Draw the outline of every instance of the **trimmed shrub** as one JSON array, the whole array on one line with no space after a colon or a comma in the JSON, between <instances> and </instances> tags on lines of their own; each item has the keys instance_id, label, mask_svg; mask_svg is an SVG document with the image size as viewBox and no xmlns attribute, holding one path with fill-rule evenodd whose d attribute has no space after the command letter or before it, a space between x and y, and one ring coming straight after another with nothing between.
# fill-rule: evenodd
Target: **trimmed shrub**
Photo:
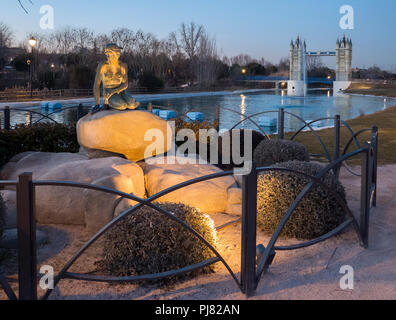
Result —
<instances>
[{"instance_id":1,"label":"trimmed shrub","mask_svg":"<svg viewBox=\"0 0 396 320\"><path fill-rule=\"evenodd\" d=\"M225 146L224 143L225 143L223 137L219 136L218 142L219 152L219 167L225 170L231 170L236 167L244 165L238 165L233 162L232 155L233 148L232 133L230 130L228 133L230 137L230 141ZM253 130L248 130L252 132L252 153L260 144L265 139L264 135L257 131ZM235 129L231 131L238 131L239 131L239 135L240 139L239 144L239 152L241 157L245 156L244 155L245 131L249 131L244 129ZM223 149L224 148L229 151L230 157L230 164L223 163Z\"/></svg>"},{"instance_id":2,"label":"trimmed shrub","mask_svg":"<svg viewBox=\"0 0 396 320\"><path fill-rule=\"evenodd\" d=\"M47 152L79 152L79 147L75 124L68 125L49 123L39 123L31 126L19 125L14 129L10 130L0 130L0 167L9 161L14 156L17 154L28 151Z\"/></svg>"},{"instance_id":3,"label":"trimmed shrub","mask_svg":"<svg viewBox=\"0 0 396 320\"><path fill-rule=\"evenodd\" d=\"M215 129L217 124L218 123L208 121L198 122L196 121L192 122L188 122L180 118L176 118L175 121L175 131L176 135L180 130L185 129L190 129L195 133L196 139L198 142L199 140L199 130L204 129L210 130L211 129ZM180 145L184 143L185 142L175 142Z\"/></svg>"},{"instance_id":4,"label":"trimmed shrub","mask_svg":"<svg viewBox=\"0 0 396 320\"><path fill-rule=\"evenodd\" d=\"M345 219L345 212L337 200L334 194L325 189L321 186L316 184L312 190L302 200L286 224L281 235L286 237L290 237L300 239L313 239L327 233L342 223ZM258 181L257 209L258 211L258 225L265 233L272 234L288 209L298 195L311 180L304 176L289 172L271 171L259 174ZM275 167L279 167L296 170L315 177L323 168L321 165L309 162L293 161L276 164ZM322 180L324 184L336 192L345 200L346 196L344 188L336 178L332 172L328 172Z\"/></svg>"},{"instance_id":5,"label":"trimmed shrub","mask_svg":"<svg viewBox=\"0 0 396 320\"><path fill-rule=\"evenodd\" d=\"M128 276L160 273L181 268L204 261L214 256L208 247L186 229L166 216L149 207L142 207L138 211L119 222L110 230L106 234L104 243L102 260L97 263L106 274L117 276ZM216 241L216 231L212 220L208 215L201 213L194 208L182 204L168 203L162 203L158 206L172 213L177 217L183 220L198 232L210 243L214 246ZM180 279L190 278L199 274L213 271L213 265L187 274L153 281L162 285L169 285Z\"/></svg>"},{"instance_id":6,"label":"trimmed shrub","mask_svg":"<svg viewBox=\"0 0 396 320\"><path fill-rule=\"evenodd\" d=\"M147 89L148 91L153 92L158 91L164 88L164 81L156 76L154 72L149 71L145 71L138 76L138 84L139 86Z\"/></svg>"},{"instance_id":7,"label":"trimmed shrub","mask_svg":"<svg viewBox=\"0 0 396 320\"><path fill-rule=\"evenodd\" d=\"M278 163L296 160L301 161L309 161L310 159L309 154L306 148L301 144L297 142L288 140L263 140L257 147L254 152L254 161L258 167L269 166Z\"/></svg>"},{"instance_id":8,"label":"trimmed shrub","mask_svg":"<svg viewBox=\"0 0 396 320\"><path fill-rule=\"evenodd\" d=\"M209 161L211 154L211 143L217 141L217 133L214 140L209 138L206 140L200 139L199 132L201 129L206 130L216 129L217 123L208 121L198 122L197 121L191 122L184 121L183 119L177 118L175 120L175 134L178 135L179 131L185 129L189 129L193 131L195 135L196 143L195 147L196 149L196 153L199 153L206 149L206 151ZM184 141L176 141L177 148L183 144L187 141L186 137Z\"/></svg>"}]
</instances>

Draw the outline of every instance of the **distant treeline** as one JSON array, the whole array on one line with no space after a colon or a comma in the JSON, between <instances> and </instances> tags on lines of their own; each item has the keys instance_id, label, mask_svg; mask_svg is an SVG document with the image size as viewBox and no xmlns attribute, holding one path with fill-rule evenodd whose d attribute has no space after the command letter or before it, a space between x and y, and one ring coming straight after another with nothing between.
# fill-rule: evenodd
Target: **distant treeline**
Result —
<instances>
[{"instance_id":1,"label":"distant treeline","mask_svg":"<svg viewBox=\"0 0 396 320\"><path fill-rule=\"evenodd\" d=\"M118 28L107 34L98 34L86 28L78 28L66 27L58 29L50 34L29 34L21 43L16 43L13 33L8 26L0 22L0 91L6 87L21 86L27 87L29 83L29 60L33 69L34 81L32 86L36 89L84 89L92 87L97 65L104 59L103 48L108 43L114 42L123 48L121 59L127 63L130 86L147 88L153 90L168 87L190 86L199 87L208 87L221 80L234 80L243 75L278 75L287 76L289 72L289 58L282 58L276 65L262 58L255 59L248 55L242 54L231 57L220 55L215 38L209 35L203 26L192 23L182 23L177 31L170 33L166 39L158 39L155 35L139 30L133 30L125 28ZM324 66L319 59L309 59L308 64L308 71L310 76L320 77L333 76L335 71ZM37 39L37 45L32 53L27 41L32 35Z\"/></svg>"}]
</instances>

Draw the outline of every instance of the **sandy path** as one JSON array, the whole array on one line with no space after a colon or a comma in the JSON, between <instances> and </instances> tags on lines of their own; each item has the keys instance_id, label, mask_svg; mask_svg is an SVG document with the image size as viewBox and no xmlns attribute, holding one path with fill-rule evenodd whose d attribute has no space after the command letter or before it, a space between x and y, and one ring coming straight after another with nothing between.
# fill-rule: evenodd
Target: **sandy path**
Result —
<instances>
[{"instance_id":1,"label":"sandy path","mask_svg":"<svg viewBox=\"0 0 396 320\"><path fill-rule=\"evenodd\" d=\"M396 189L396 165L379 167L378 206L372 210L370 236L370 247L366 250L359 246L357 237L352 229L323 243L307 248L290 252L278 252L268 274L263 276L256 293L251 299L396 299L396 216L396 199L393 194ZM142 288L135 285L112 285L104 283L93 283L78 281L63 280L51 298L56 299L202 299L206 300L219 299L246 299L222 264L216 264L216 273L202 276L178 285L169 291L154 287ZM72 254L76 252L88 237L83 228L66 226L44 227L48 232L51 244L39 248L39 264L50 264L58 271ZM238 276L240 268L240 224L219 232L218 249ZM346 188L350 208L355 212L359 210L360 187L360 178L343 171L341 180ZM95 246L79 259L71 271L82 272L95 272L94 263L100 250L99 246ZM355 278L355 289L344 291L340 289L339 282L342 275L339 272L342 265L349 265L354 268ZM217 215L215 224L219 225L231 218L223 215ZM258 243L266 244L269 239L258 233ZM5 267L10 268L15 267L15 261L8 259ZM282 241L278 244L290 244L294 241ZM5 299L4 294L0 291L0 299ZM38 294L44 294L41 289Z\"/></svg>"}]
</instances>

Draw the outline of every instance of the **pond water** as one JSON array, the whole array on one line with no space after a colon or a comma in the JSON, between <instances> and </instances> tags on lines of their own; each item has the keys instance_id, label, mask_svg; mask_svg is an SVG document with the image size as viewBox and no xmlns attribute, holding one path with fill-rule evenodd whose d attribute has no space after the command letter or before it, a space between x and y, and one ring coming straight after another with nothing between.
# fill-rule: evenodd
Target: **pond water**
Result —
<instances>
[{"instance_id":1,"label":"pond water","mask_svg":"<svg viewBox=\"0 0 396 320\"><path fill-rule=\"evenodd\" d=\"M368 96L348 95L333 97L330 91L311 91L307 97L288 97L284 91L280 94L273 91L258 91L250 90L246 91L208 93L143 95L135 95L136 100L141 102L142 107L146 107L150 101L155 105L163 106L176 111L180 114L184 114L190 111L197 111L204 112L205 120L214 121L215 106L220 106L220 129L229 129L242 120L246 116L265 111L276 111L281 108L302 118L307 121L325 117L332 117L339 114L344 121L365 114L370 114L387 108L396 104L396 99L390 98ZM267 132L276 132L276 126L268 126L269 123L274 123L277 116L276 112L268 114L260 115L253 118L256 123L261 125ZM54 120L65 123L76 120L77 116L76 109L61 110L51 115ZM24 123L29 123L29 116L28 112L11 111L11 124ZM285 131L293 131L301 128L301 122L297 119L286 114L285 119ZM332 126L334 120L327 120L316 123L317 128ZM247 121L237 126L241 128L256 128L252 122ZM35 107L30 109L47 115L50 111ZM84 111L88 112L92 103L85 102ZM42 117L33 113L33 123ZM69 106L65 103L64 108Z\"/></svg>"}]
</instances>

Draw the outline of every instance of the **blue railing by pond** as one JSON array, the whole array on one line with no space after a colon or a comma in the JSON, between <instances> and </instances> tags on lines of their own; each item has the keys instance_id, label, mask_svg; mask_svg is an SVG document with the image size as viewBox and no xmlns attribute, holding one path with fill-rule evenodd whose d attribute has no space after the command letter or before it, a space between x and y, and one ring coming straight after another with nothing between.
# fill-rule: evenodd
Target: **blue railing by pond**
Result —
<instances>
[{"instance_id":1,"label":"blue railing by pond","mask_svg":"<svg viewBox=\"0 0 396 320\"><path fill-rule=\"evenodd\" d=\"M241 81L252 81L252 82L256 81L277 82L281 81L286 82L290 79L287 77L264 76L242 76L238 79ZM315 83L319 83L332 84L336 79L332 77L331 78L325 77L326 78L314 77L308 77L306 82L310 84Z\"/></svg>"}]
</instances>

